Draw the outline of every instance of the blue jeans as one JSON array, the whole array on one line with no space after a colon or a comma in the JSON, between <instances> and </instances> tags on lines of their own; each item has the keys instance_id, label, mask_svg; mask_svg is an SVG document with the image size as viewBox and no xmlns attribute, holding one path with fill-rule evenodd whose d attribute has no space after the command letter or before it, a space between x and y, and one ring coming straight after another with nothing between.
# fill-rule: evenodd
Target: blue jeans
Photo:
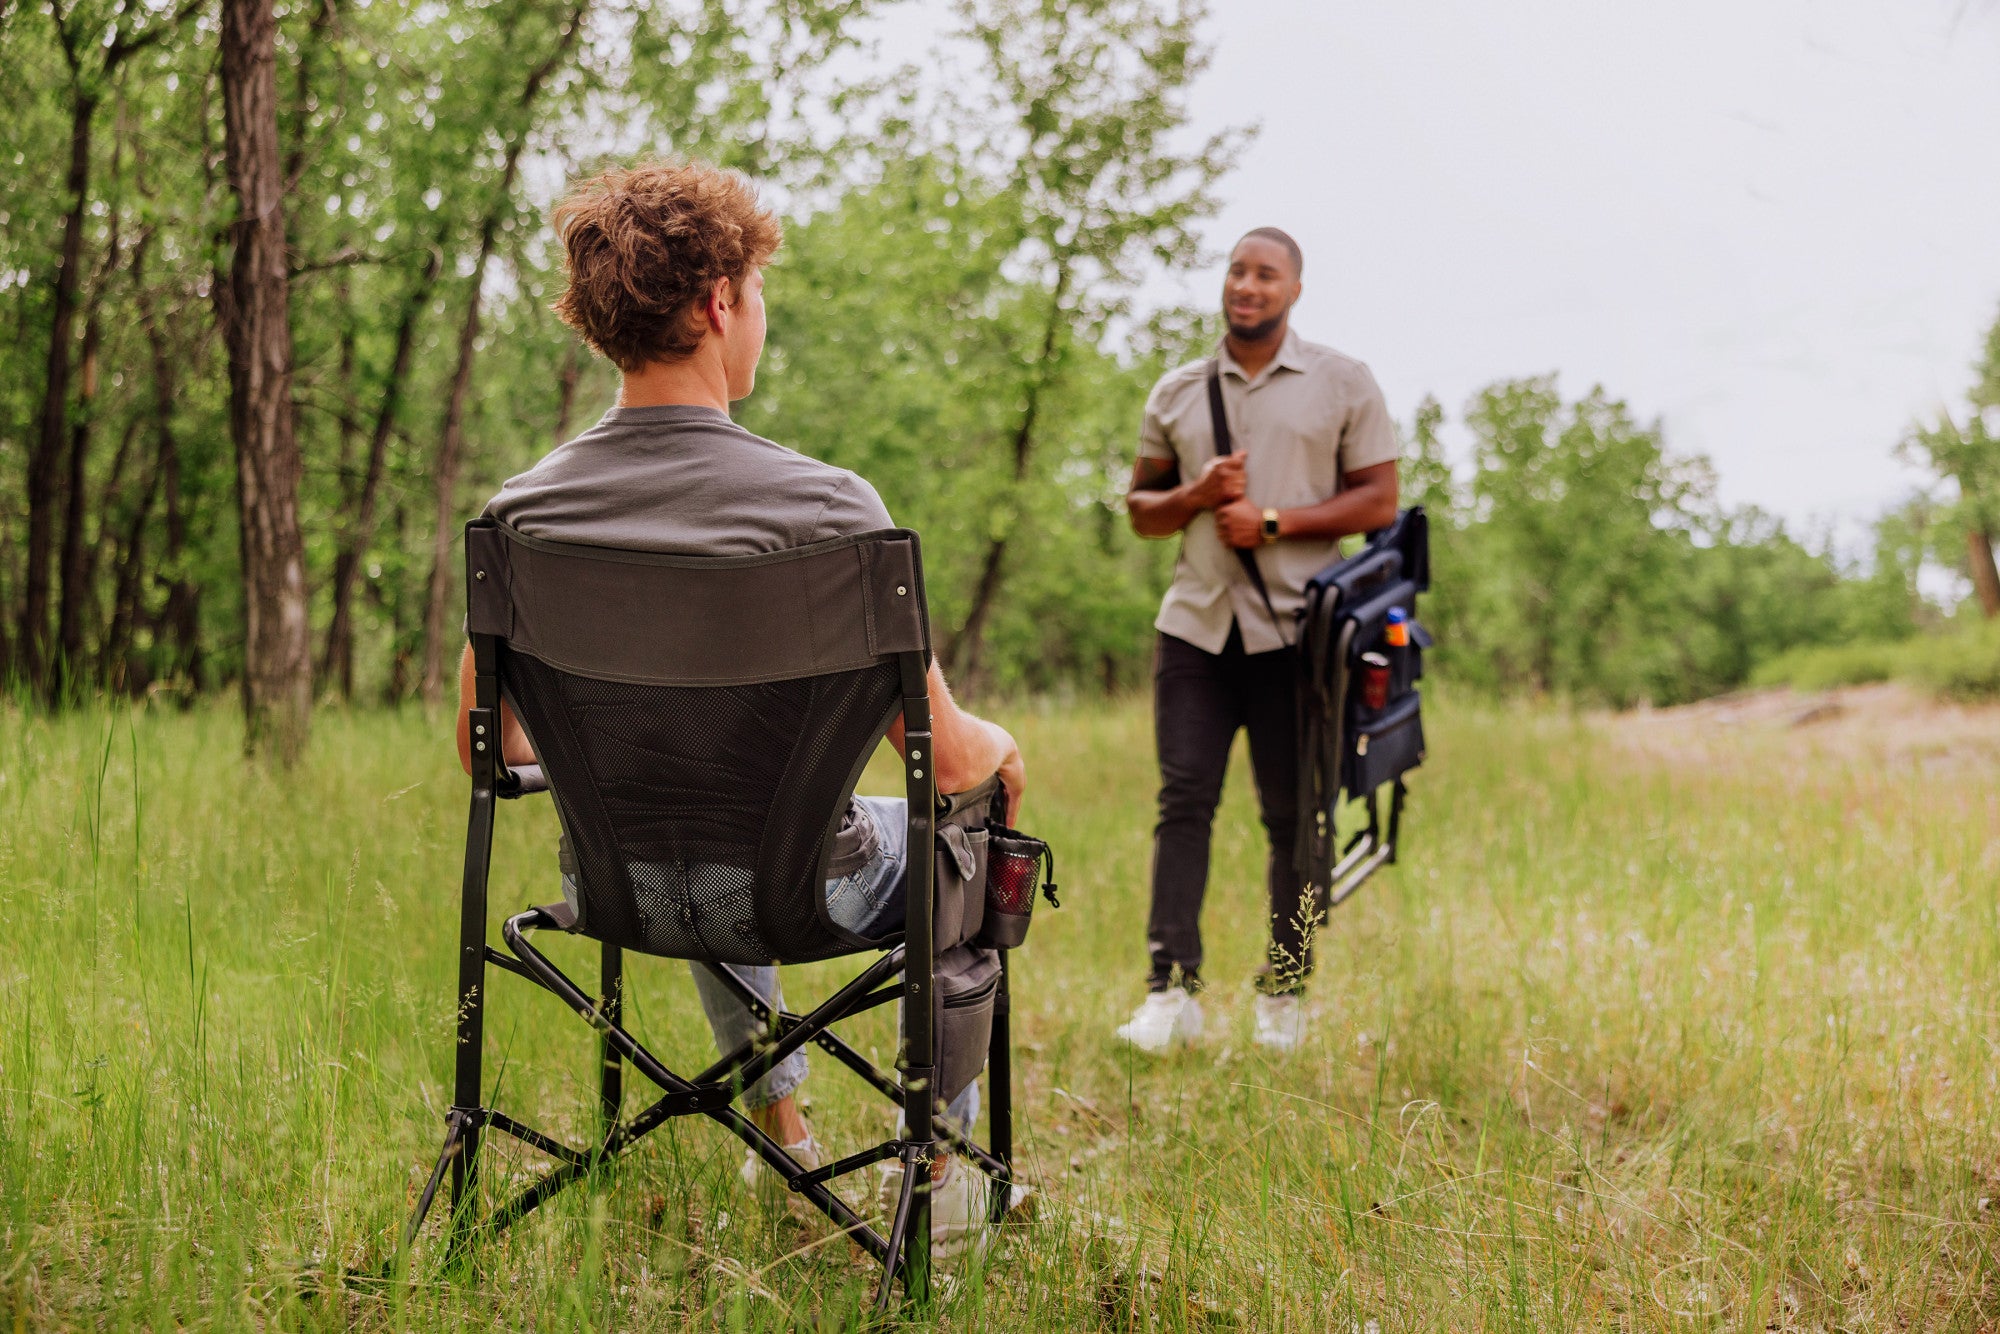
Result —
<instances>
[{"instance_id":1,"label":"blue jeans","mask_svg":"<svg viewBox=\"0 0 2000 1334\"><path fill-rule=\"evenodd\" d=\"M907 807L905 798L858 797L854 800L867 810L876 832L876 854L855 872L826 882L828 915L843 928L864 936L874 937L902 926L906 903ZM707 965L690 963L690 971L720 1054L728 1054L767 1032L763 1024ZM804 1081L809 1067L803 1049L792 1054L744 1091L741 1102L748 1111L762 1108L794 1094ZM730 966L773 1009L784 1008L776 966ZM980 1107L979 1083L975 1080L947 1106L946 1115L961 1133L970 1134ZM574 898L574 886L565 885L566 894Z\"/></svg>"}]
</instances>

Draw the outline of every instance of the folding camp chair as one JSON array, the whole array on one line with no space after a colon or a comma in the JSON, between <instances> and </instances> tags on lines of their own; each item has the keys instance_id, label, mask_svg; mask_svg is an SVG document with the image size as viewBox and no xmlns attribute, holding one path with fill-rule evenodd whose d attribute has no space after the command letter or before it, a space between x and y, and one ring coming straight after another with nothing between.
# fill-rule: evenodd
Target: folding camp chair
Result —
<instances>
[{"instance_id":1,"label":"folding camp chair","mask_svg":"<svg viewBox=\"0 0 2000 1334\"><path fill-rule=\"evenodd\" d=\"M1299 616L1300 685L1298 703L1300 825L1294 861L1304 881L1314 887L1319 915L1348 898L1378 869L1395 861L1407 791L1404 776L1426 757L1421 717L1422 652L1432 641L1415 617L1416 597L1430 587L1427 519L1422 507L1411 507L1388 526L1370 534L1362 550L1327 567L1307 583ZM1393 651L1383 706L1367 706L1358 685L1363 656L1384 648L1392 609L1404 613L1409 643ZM1365 822L1335 857L1339 807L1348 800L1364 804Z\"/></svg>"},{"instance_id":2,"label":"folding camp chair","mask_svg":"<svg viewBox=\"0 0 2000 1334\"><path fill-rule=\"evenodd\" d=\"M991 1039L972 1052L988 1064L991 1145L983 1148L937 1120L939 1026L937 957L969 935L975 867L930 854L954 828L982 827L998 788L940 800L930 751L929 634L917 535L896 529L765 555L694 558L540 541L483 518L466 527L468 623L477 683L470 713L472 784L462 888L455 1088L444 1145L405 1233L412 1243L449 1171L453 1244L506 1227L674 1117L703 1114L726 1127L883 1266L876 1302L884 1306L898 1277L911 1297L929 1293L929 1163L947 1142L993 1176L996 1219L1011 1181L1011 1089L1004 952L993 989ZM600 1033L602 1129L596 1142L573 1148L484 1103L480 1079L488 965L548 989ZM875 940L856 936L829 919L823 897L830 851L858 777L892 720L903 721L909 843L906 929ZM902 1135L810 1171L732 1105L741 1090L811 1043L902 1107ZM673 1072L621 1024L623 951L707 962L770 1030L691 1077ZM550 790L574 861L577 901L526 909L504 922L505 952L487 942L487 884L497 799ZM728 965L804 962L883 950L858 976L810 1013L774 1012ZM556 1165L483 1220L474 1205L479 1145L487 1130L513 1135ZM893 1157L904 1164L902 1187L885 1236L830 1189L840 1177ZM901 1049L895 1075L882 1071L833 1033L833 1023L902 999ZM535 929L560 929L602 942L602 977L595 995L578 986L528 941ZM526 727L540 765L509 769L499 751L502 698ZM621 1120L623 1067L628 1063L662 1092L636 1116Z\"/></svg>"}]
</instances>

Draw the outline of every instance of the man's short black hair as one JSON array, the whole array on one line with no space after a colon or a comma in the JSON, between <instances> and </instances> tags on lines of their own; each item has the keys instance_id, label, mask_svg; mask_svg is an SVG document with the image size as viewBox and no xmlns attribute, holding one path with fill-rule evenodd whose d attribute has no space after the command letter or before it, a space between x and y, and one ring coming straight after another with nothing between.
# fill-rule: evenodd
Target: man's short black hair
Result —
<instances>
[{"instance_id":1,"label":"man's short black hair","mask_svg":"<svg viewBox=\"0 0 2000 1334\"><path fill-rule=\"evenodd\" d=\"M1244 241L1254 238L1270 240L1281 246L1289 255L1294 266L1294 278L1302 276L1303 258L1301 249L1295 240L1287 233L1279 228L1268 226L1261 226L1251 230L1239 238L1238 246Z\"/></svg>"}]
</instances>

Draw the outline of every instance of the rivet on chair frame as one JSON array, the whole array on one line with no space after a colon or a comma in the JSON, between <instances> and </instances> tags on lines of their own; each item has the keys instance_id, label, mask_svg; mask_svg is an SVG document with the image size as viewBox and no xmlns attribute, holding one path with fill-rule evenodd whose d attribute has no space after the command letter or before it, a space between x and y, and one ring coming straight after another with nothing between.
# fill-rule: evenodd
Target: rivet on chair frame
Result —
<instances>
[{"instance_id":1,"label":"rivet on chair frame","mask_svg":"<svg viewBox=\"0 0 2000 1334\"><path fill-rule=\"evenodd\" d=\"M474 576L476 580L483 581L486 577L486 572L482 570L476 571L475 572Z\"/></svg>"},{"instance_id":2,"label":"rivet on chair frame","mask_svg":"<svg viewBox=\"0 0 2000 1334\"><path fill-rule=\"evenodd\" d=\"M906 595L907 591L907 587L903 585L898 585L896 588L896 595L901 596Z\"/></svg>"}]
</instances>

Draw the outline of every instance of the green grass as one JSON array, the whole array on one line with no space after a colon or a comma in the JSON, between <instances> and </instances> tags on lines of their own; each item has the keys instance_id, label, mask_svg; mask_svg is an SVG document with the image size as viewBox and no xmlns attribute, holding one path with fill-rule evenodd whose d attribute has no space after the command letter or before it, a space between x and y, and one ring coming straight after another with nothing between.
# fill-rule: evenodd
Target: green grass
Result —
<instances>
[{"instance_id":1,"label":"green grass","mask_svg":"<svg viewBox=\"0 0 2000 1334\"><path fill-rule=\"evenodd\" d=\"M1994 1198L1999 1196L2000 803L1989 773L1806 756L1795 734L1727 743L1698 764L1643 757L1604 728L1565 716L1464 706L1434 710L1431 764L1416 779L1405 859L1337 912L1323 941L1312 1048L1291 1060L1270 1060L1248 1044L1249 975L1260 953L1259 844L1239 753L1219 831L1207 926L1213 1042L1173 1060L1134 1059L1108 1038L1139 992L1152 779L1148 713L1139 703L1107 709L1010 710L1035 780L1026 823L1058 846L1065 907L1042 915L1016 969L1025 1169L1044 1207L927 1322L950 1329L1393 1330L1981 1329L2000 1319ZM678 1123L602 1183L577 1188L451 1273L420 1245L403 1280L323 1287L319 1273L381 1260L440 1139L451 1051L452 954L465 787L440 727L416 714L321 714L310 766L287 780L244 768L234 720L219 711L0 720L0 1308L10 1329L844 1329L868 1279L846 1245L762 1220L734 1182L735 1142L708 1124ZM516 979L496 978L489 1085L499 1106L573 1134L589 1124L593 1057L579 1025ZM681 964L636 963L634 1021L675 1062L705 1063L707 1035ZM555 894L546 803L503 808L494 915ZM819 1136L843 1148L886 1129L886 1112L821 1062L808 1088ZM787 980L795 1005L821 991L835 971L819 966ZM855 1026L860 1045L887 1048L888 1015ZM512 1153L493 1159L494 1181L534 1165ZM555 941L557 958L584 968L582 942Z\"/></svg>"}]
</instances>

